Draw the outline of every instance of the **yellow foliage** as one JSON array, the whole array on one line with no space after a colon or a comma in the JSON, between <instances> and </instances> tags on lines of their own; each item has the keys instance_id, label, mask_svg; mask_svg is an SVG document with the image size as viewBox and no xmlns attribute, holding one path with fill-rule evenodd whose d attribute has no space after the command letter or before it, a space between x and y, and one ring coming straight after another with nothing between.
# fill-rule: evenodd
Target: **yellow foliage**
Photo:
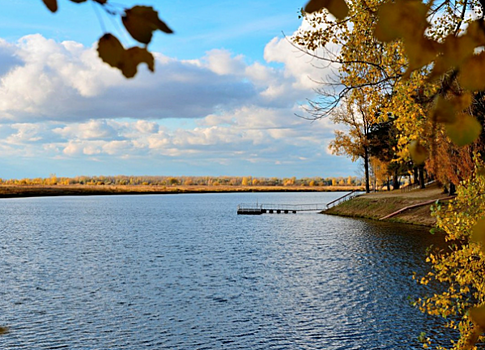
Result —
<instances>
[{"instance_id":1,"label":"yellow foliage","mask_svg":"<svg viewBox=\"0 0 485 350\"><path fill-rule=\"evenodd\" d=\"M310 0L306 6L304 10L309 13L312 13L321 9L324 7L328 9L328 11L338 19L343 20L348 14L349 10L347 5L344 0Z\"/></svg>"},{"instance_id":2,"label":"yellow foliage","mask_svg":"<svg viewBox=\"0 0 485 350\"><path fill-rule=\"evenodd\" d=\"M427 261L432 265L432 271L421 279L420 283L425 285L434 280L443 283L446 289L443 293L434 295L428 298L417 300L422 311L448 319L448 327L459 330L462 337L451 348L456 349L472 348L475 343L485 339L481 334L481 329L485 329L485 293L485 276L482 271L485 263L485 252L483 248L485 232L485 179L481 174L462 182L458 189L457 198L448 204L438 204L433 211L437 219L437 227L445 234L445 238L449 243L449 250L435 250L428 254ZM479 162L477 168L482 167ZM475 324L482 328L477 328Z\"/></svg>"}]
</instances>

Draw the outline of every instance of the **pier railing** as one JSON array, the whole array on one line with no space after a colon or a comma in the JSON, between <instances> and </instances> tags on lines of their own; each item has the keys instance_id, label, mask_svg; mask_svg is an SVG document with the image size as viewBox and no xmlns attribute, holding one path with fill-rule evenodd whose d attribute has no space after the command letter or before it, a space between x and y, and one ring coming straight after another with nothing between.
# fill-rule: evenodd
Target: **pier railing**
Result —
<instances>
[{"instance_id":1,"label":"pier railing","mask_svg":"<svg viewBox=\"0 0 485 350\"><path fill-rule=\"evenodd\" d=\"M353 191L346 194L329 203L325 204L318 203L316 204L301 204L297 205L283 204L263 204L253 203L249 204L245 203L239 204L237 208L237 214L254 215L258 215L268 213L272 214L273 213L287 213L295 213L305 211L315 211L319 212L327 210L336 205L356 197L361 194L361 192Z\"/></svg>"},{"instance_id":2,"label":"pier railing","mask_svg":"<svg viewBox=\"0 0 485 350\"><path fill-rule=\"evenodd\" d=\"M290 212L297 211L320 211L326 208L326 204L302 204L298 205L280 204L251 204L243 203L238 205L238 210L255 210L260 209L258 210L290 211Z\"/></svg>"},{"instance_id":3,"label":"pier railing","mask_svg":"<svg viewBox=\"0 0 485 350\"><path fill-rule=\"evenodd\" d=\"M308 211L306 212L313 211L319 212L322 211L326 208L326 204L302 204L298 205L280 204L247 204L243 203L243 204L238 205L237 212L238 214L247 215L259 215L268 213L269 214L281 214L279 213L287 214Z\"/></svg>"},{"instance_id":4,"label":"pier railing","mask_svg":"<svg viewBox=\"0 0 485 350\"><path fill-rule=\"evenodd\" d=\"M401 187L401 192L405 192L421 188L419 183L414 183L416 184L411 184L407 186ZM436 180L434 180L427 182L424 186L425 188L430 185L436 182Z\"/></svg>"},{"instance_id":5,"label":"pier railing","mask_svg":"<svg viewBox=\"0 0 485 350\"><path fill-rule=\"evenodd\" d=\"M362 193L354 190L326 204L326 208L327 210L337 205L356 197L360 195Z\"/></svg>"}]
</instances>

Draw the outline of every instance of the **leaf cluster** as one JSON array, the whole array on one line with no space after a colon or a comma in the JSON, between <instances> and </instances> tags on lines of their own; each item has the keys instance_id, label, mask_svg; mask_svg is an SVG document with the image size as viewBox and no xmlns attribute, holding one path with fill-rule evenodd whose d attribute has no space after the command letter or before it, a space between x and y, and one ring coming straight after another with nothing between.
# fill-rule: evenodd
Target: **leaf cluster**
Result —
<instances>
[{"instance_id":1,"label":"leaf cluster","mask_svg":"<svg viewBox=\"0 0 485 350\"><path fill-rule=\"evenodd\" d=\"M90 0L101 6L108 14L120 16L124 27L131 37L143 45L142 47L136 46L125 49L117 37L111 33L106 33L98 40L98 53L100 58L106 63L115 68L119 69L126 78L133 78L136 74L139 63L146 63L150 71L154 72L154 58L152 53L147 49L147 45L151 42L154 32L159 30L167 34L173 33L172 29L163 21L159 17L158 12L151 7L138 5L128 9L118 10L106 0ZM51 12L56 12L58 8L57 0L43 0L44 3ZM75 3L81 3L86 2L89 0L69 0Z\"/></svg>"},{"instance_id":2,"label":"leaf cluster","mask_svg":"<svg viewBox=\"0 0 485 350\"><path fill-rule=\"evenodd\" d=\"M450 179L457 185L461 180L457 199L435 211L440 229L445 233L450 245L450 250L431 253L428 258L434 270L420 281L424 284L436 281L446 284L447 291L418 301L423 311L447 318L449 327L459 330L462 336L452 347L459 349L472 349L476 343L485 339L482 334L485 329L485 221L485 180L476 167L480 167L479 154L472 160L472 154L483 145L482 125L484 116L477 112L483 104L483 92L485 88L485 23L483 19L483 4L476 0L464 0L433 2L423 2L419 0L349 0L344 4L340 1L310 1L305 10L316 14L306 16L313 29L296 35L295 42L311 51L333 44L341 45L336 54L324 56L323 60L340 66L333 86L340 84L335 100L328 104L329 94L322 94L324 102L311 104L316 117L324 117L341 102L355 99L356 91L365 96L367 109L391 113L396 117L394 122L397 133L396 153L399 159L412 159L415 164L424 163L431 156L426 165L435 168L435 174Z\"/></svg>"}]
</instances>

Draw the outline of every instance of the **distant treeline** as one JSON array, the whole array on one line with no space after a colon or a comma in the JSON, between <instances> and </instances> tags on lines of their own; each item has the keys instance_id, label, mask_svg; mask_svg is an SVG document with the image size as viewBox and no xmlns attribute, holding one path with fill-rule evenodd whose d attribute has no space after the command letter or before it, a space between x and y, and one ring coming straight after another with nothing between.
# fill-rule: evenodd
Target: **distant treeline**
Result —
<instances>
[{"instance_id":1,"label":"distant treeline","mask_svg":"<svg viewBox=\"0 0 485 350\"><path fill-rule=\"evenodd\" d=\"M296 177L288 178L280 178L274 177L268 178L247 176L243 177L223 176L218 177L206 176L126 176L122 175L114 176L79 176L71 178L52 175L48 178L0 179L0 184L9 185L43 185L47 186L58 185L98 185L141 186L249 186L350 186L362 186L363 180L356 177L330 177L326 178L318 177L297 179Z\"/></svg>"}]
</instances>

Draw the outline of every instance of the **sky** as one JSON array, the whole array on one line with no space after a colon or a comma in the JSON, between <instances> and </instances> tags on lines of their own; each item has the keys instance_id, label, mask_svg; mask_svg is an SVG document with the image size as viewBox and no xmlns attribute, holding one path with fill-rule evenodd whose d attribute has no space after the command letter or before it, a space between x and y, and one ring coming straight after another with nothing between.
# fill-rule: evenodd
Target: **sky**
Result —
<instances>
[{"instance_id":1,"label":"sky","mask_svg":"<svg viewBox=\"0 0 485 350\"><path fill-rule=\"evenodd\" d=\"M2 2L0 19L0 178L11 178L90 175L140 175L191 176L320 177L359 175L358 166L347 158L331 155L327 147L337 126L327 119L312 122L299 117L307 100L315 97L316 81L330 73L323 70L310 58L293 47L285 36L290 36L303 24L297 13L304 4L294 0L237 2L221 0L209 1L111 0L121 8L140 4L154 7L162 18L176 33L172 35L156 32L148 49L155 54L155 74L142 65L135 79L124 79L120 72L106 65L97 57L96 42L107 31L119 37L125 47L137 45L123 29L119 19L108 15L95 3L75 4L67 0L59 0L59 12L51 14L40 0L11 0Z\"/></svg>"}]
</instances>

